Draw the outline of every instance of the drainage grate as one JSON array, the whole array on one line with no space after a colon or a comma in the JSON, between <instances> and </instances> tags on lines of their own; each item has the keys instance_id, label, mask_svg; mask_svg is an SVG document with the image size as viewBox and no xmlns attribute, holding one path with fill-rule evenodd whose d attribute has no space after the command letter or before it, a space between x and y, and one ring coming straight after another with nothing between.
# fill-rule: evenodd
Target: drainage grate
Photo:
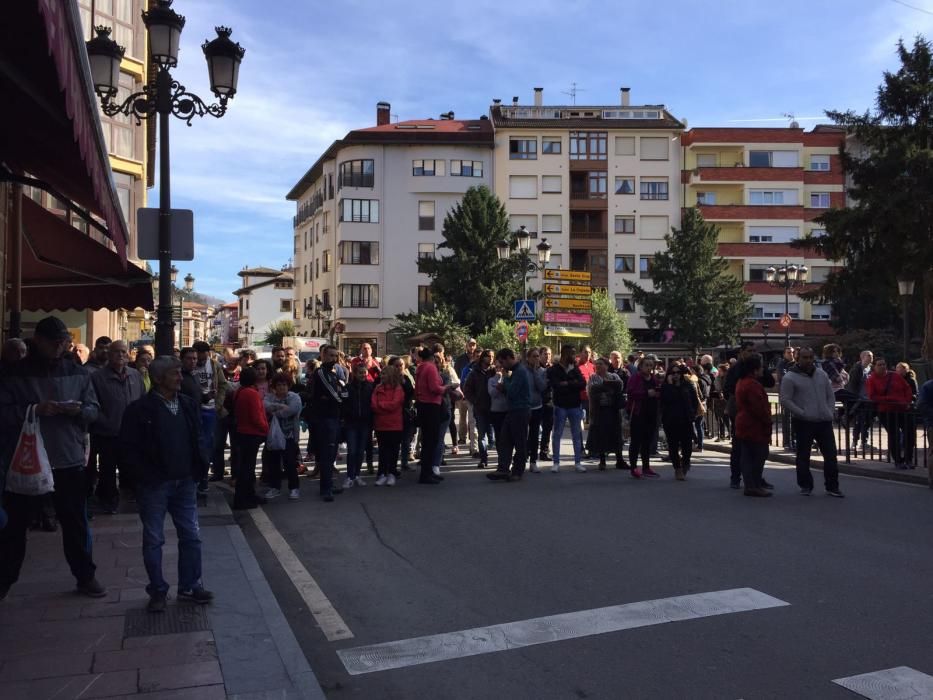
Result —
<instances>
[{"instance_id":1,"label":"drainage grate","mask_svg":"<svg viewBox=\"0 0 933 700\"><path fill-rule=\"evenodd\" d=\"M133 637L202 631L210 630L209 618L205 606L180 604L168 606L164 613L149 613L144 609L128 610L125 617L124 637Z\"/></svg>"}]
</instances>

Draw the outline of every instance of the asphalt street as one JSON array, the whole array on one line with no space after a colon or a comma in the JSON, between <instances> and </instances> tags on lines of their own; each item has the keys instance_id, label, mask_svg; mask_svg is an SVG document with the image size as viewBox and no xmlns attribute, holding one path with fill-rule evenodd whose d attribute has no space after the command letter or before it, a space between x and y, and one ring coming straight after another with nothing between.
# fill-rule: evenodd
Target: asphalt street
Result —
<instances>
[{"instance_id":1,"label":"asphalt street","mask_svg":"<svg viewBox=\"0 0 933 700\"><path fill-rule=\"evenodd\" d=\"M289 575L248 514L237 517L305 654L329 698L507 698L537 700L549 698L782 698L847 699L858 697L832 680L903 665L933 675L933 549L927 539L933 531L933 494L928 488L854 477L841 477L845 500L826 498L819 483L812 497L798 496L792 467L770 464L765 477L777 486L773 499L752 499L728 488L727 455L698 455L687 482L675 482L669 464L656 466L663 479L637 481L617 470L529 474L520 483L491 483L469 458L450 458L443 485L420 486L410 472L397 487L352 488L327 505L316 498L317 481L302 479L302 501L279 500L262 509L354 636L329 642ZM659 620L598 634L581 629L534 635L531 645L462 656L452 646L443 660L351 676L337 652L417 637L471 630L465 637L484 640L472 629L591 609L746 588L787 604L656 624Z\"/></svg>"}]
</instances>

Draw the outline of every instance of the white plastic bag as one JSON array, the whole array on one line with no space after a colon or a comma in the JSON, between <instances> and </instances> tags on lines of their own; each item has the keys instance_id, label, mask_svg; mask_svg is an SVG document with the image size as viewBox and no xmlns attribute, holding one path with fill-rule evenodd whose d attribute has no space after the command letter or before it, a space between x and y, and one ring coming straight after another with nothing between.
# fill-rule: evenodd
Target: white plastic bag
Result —
<instances>
[{"instance_id":1,"label":"white plastic bag","mask_svg":"<svg viewBox=\"0 0 933 700\"><path fill-rule=\"evenodd\" d=\"M35 412L36 406L31 404L27 409L24 421L6 479L6 490L18 494L34 496L41 495L54 491L54 479L41 434L39 419Z\"/></svg>"},{"instance_id":2,"label":"white plastic bag","mask_svg":"<svg viewBox=\"0 0 933 700\"><path fill-rule=\"evenodd\" d=\"M284 434L279 424L278 418L273 416L270 422L270 428L265 443L266 449L271 450L285 450L286 442Z\"/></svg>"}]
</instances>

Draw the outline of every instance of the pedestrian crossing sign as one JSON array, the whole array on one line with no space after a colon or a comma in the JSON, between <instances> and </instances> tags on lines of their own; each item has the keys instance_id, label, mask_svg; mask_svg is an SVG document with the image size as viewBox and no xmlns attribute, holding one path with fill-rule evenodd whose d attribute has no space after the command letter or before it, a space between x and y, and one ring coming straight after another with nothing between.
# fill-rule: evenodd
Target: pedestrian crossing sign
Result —
<instances>
[{"instance_id":1,"label":"pedestrian crossing sign","mask_svg":"<svg viewBox=\"0 0 933 700\"><path fill-rule=\"evenodd\" d=\"M536 318L536 302L532 299L514 300L514 321L534 321Z\"/></svg>"}]
</instances>

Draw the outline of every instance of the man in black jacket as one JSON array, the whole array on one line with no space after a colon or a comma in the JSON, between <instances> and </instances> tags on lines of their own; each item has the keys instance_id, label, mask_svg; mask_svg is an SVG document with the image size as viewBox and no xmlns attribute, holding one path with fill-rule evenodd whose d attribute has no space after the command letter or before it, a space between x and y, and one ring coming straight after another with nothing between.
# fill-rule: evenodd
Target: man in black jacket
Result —
<instances>
[{"instance_id":1,"label":"man in black jacket","mask_svg":"<svg viewBox=\"0 0 933 700\"><path fill-rule=\"evenodd\" d=\"M199 535L196 488L198 481L206 475L208 466L200 447L199 437L200 423L199 404L180 392L182 380L181 363L173 356L159 356L148 367L153 389L145 396L129 405L124 416L120 436L124 462L136 475L139 512L143 527L143 560L150 582L146 589L150 599L147 609L151 612L164 612L169 586L162 575L162 546L164 542L164 520L167 512L171 515L177 532L179 553L177 599L200 604L210 603L214 594L204 589L201 580L201 543Z\"/></svg>"},{"instance_id":2,"label":"man in black jacket","mask_svg":"<svg viewBox=\"0 0 933 700\"><path fill-rule=\"evenodd\" d=\"M343 410L342 406L348 395L345 385L339 378L336 369L338 354L337 347L330 345L321 347L320 355L322 364L312 377L310 402L312 419L314 423L312 433L315 444L315 464L320 473L320 495L325 502L333 502L333 496L342 492L342 488L337 487L333 484L338 442Z\"/></svg>"},{"instance_id":3,"label":"man in black jacket","mask_svg":"<svg viewBox=\"0 0 933 700\"><path fill-rule=\"evenodd\" d=\"M570 425L574 454L574 463L576 472L585 472L586 468L582 464L582 431L583 413L580 400L580 393L586 389L586 382L575 360L575 347L566 344L561 351L560 361L552 365L547 374L552 393L554 408L554 416L552 442L552 454L553 464L550 472L556 473L560 471L560 442L562 437L565 421L569 421Z\"/></svg>"}]
</instances>

